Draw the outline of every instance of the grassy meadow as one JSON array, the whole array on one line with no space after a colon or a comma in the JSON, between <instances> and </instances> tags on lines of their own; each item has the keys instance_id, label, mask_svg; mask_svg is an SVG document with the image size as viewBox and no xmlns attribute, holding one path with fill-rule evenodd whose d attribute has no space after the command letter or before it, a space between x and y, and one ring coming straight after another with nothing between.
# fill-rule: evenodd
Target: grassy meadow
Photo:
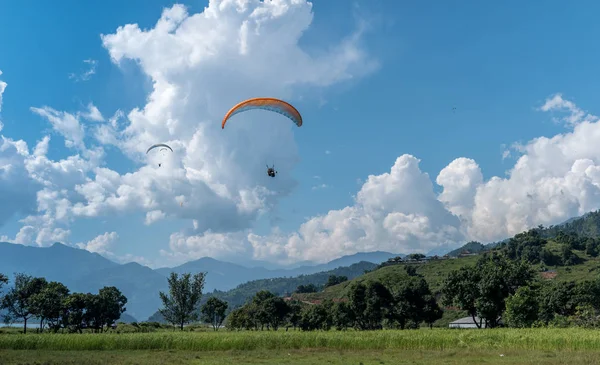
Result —
<instances>
[{"instance_id":1,"label":"grassy meadow","mask_svg":"<svg viewBox=\"0 0 600 365\"><path fill-rule=\"evenodd\" d=\"M585 329L568 328L564 329L509 329L475 330L427 329L398 331L388 330L363 332L351 331L308 332L294 331L243 331L239 332L223 331L160 331L147 333L61 334L20 334L12 329L0 335L0 364L7 364L146 364L221 364L227 362L238 364L466 364L596 364L600 356L600 331Z\"/></svg>"}]
</instances>

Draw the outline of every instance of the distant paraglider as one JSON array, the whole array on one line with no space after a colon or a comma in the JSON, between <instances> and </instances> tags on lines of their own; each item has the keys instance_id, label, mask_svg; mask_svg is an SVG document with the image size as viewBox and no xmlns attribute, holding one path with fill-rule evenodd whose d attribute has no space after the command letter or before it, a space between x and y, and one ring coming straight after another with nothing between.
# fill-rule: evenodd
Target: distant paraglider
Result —
<instances>
[{"instance_id":1,"label":"distant paraglider","mask_svg":"<svg viewBox=\"0 0 600 365\"><path fill-rule=\"evenodd\" d=\"M275 177L278 172L274 169L274 164L273 167L269 167L267 164L267 172L268 176L273 177Z\"/></svg>"},{"instance_id":2,"label":"distant paraglider","mask_svg":"<svg viewBox=\"0 0 600 365\"><path fill-rule=\"evenodd\" d=\"M146 153L147 154L152 150L159 147L164 147L160 149L159 152L169 150L172 152L173 152L172 148L166 144L160 143L161 144L156 144L149 147ZM161 167L162 166L162 162L159 162L157 167Z\"/></svg>"},{"instance_id":3,"label":"distant paraglider","mask_svg":"<svg viewBox=\"0 0 600 365\"><path fill-rule=\"evenodd\" d=\"M242 101L231 108L226 114L222 121L222 129L224 129L227 122L232 116L246 111L258 109L275 112L284 116L291 120L296 126L301 127L303 123L302 116L296 108L290 104L280 99L261 97L259 98L253 98ZM267 175L274 178L278 172L273 167L267 166Z\"/></svg>"}]
</instances>

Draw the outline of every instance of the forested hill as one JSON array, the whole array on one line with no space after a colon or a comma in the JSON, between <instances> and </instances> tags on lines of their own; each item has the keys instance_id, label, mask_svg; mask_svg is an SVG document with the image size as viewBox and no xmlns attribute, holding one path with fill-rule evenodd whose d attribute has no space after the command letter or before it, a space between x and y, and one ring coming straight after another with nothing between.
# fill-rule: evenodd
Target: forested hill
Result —
<instances>
[{"instance_id":1,"label":"forested hill","mask_svg":"<svg viewBox=\"0 0 600 365\"><path fill-rule=\"evenodd\" d=\"M407 265L415 268L417 273L423 276L429 284L434 293L439 293L445 280L451 272L465 266L474 265L485 252L498 251L503 253L513 260L522 260L532 265L539 275L550 280L579 282L597 276L600 272L600 211L589 213L581 217L573 219L559 225L548 227L539 227L518 234L511 238L498 243L483 245L477 242L471 242L460 248L449 253L450 258L444 258L416 263L408 261L399 261L392 265L384 266L344 283L327 288L319 293L303 294L293 294L297 298L310 301L326 299L343 298L348 294L348 290L353 283L369 281L384 281L389 277L395 277L400 274L404 275ZM470 251L470 255L464 255L457 257L466 250Z\"/></svg>"},{"instance_id":2,"label":"forested hill","mask_svg":"<svg viewBox=\"0 0 600 365\"><path fill-rule=\"evenodd\" d=\"M339 276L344 276L351 280L362 275L367 271L375 269L377 265L370 262L363 261L346 267L341 267L331 270L308 275L302 275L295 277L285 277L255 280L242 284L231 290L227 291L215 291L203 294L202 303L212 296L216 297L227 302L230 310L244 304L258 292L262 290L267 290L279 296L291 295L298 287L302 285L306 286L311 284L321 289L332 275ZM158 312L149 318L149 321L163 322L161 315Z\"/></svg>"}]
</instances>

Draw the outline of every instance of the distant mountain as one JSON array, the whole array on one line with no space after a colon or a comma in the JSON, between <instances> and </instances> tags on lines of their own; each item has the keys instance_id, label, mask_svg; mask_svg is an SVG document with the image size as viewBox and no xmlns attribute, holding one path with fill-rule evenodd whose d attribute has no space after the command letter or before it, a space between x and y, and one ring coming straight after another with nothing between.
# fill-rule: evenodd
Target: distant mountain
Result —
<instances>
[{"instance_id":1,"label":"distant mountain","mask_svg":"<svg viewBox=\"0 0 600 365\"><path fill-rule=\"evenodd\" d=\"M74 292L96 292L104 286L116 286L128 299L126 314L134 317L139 320L146 320L161 304L157 293L168 290L167 278L170 272L185 273L207 272L205 292L220 290L224 291L232 289L243 283L254 280L282 277L293 277L331 270L341 266L349 266L360 261L367 261L376 264L398 255L383 252L363 253L342 257L325 264L292 268L271 270L260 267L249 267L208 258L203 258L172 268L163 268L154 270L136 263L120 265L105 258L98 254L57 243L45 248L0 242L0 272L6 274L12 279L15 273L25 273L33 276L44 277L48 280L61 282Z\"/></svg>"},{"instance_id":2,"label":"distant mountain","mask_svg":"<svg viewBox=\"0 0 600 365\"><path fill-rule=\"evenodd\" d=\"M138 319L147 319L155 310L161 306L161 302L158 294L159 291L168 292L168 284L166 278L157 272L145 266L133 262L113 267L95 271L78 279L72 290L83 292L96 292L101 288L105 286L115 286L126 296L128 301L126 305L127 313L132 316Z\"/></svg>"},{"instance_id":3,"label":"distant mountain","mask_svg":"<svg viewBox=\"0 0 600 365\"><path fill-rule=\"evenodd\" d=\"M221 261L206 257L191 261L173 268L162 268L154 270L166 277L172 272L179 273L188 273L208 272L205 284L205 290L209 292L216 289L223 291L232 289L243 283L253 280L286 277L295 277L301 275L307 275L320 272L332 270L342 266L348 266L362 261L377 264L383 262L392 257L400 256L397 254L378 251L367 253L359 253L352 255L344 256L324 264L309 266L305 266L289 269L267 269L260 267L251 268L236 264Z\"/></svg>"}]
</instances>

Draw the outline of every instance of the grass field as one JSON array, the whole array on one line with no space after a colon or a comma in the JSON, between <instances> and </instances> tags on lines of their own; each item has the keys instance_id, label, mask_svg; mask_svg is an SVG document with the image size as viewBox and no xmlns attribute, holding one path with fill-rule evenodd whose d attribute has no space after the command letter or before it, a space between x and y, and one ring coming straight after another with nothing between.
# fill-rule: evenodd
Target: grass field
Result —
<instances>
[{"instance_id":1,"label":"grass field","mask_svg":"<svg viewBox=\"0 0 600 365\"><path fill-rule=\"evenodd\" d=\"M39 352L11 350L0 351L0 364L5 365L42 365L105 365L154 365L179 364L210 365L233 364L237 365L254 364L285 365L368 365L427 364L444 365L485 364L489 365L506 364L554 365L561 364L577 365L598 364L600 352L560 352L538 351L509 351L502 353L478 350L419 351L413 350L408 351L394 350L375 351L371 350L358 351L299 350L202 352L180 351L48 351Z\"/></svg>"},{"instance_id":2,"label":"grass field","mask_svg":"<svg viewBox=\"0 0 600 365\"><path fill-rule=\"evenodd\" d=\"M114 365L135 364L153 365L158 364L194 364L213 365L226 363L235 364L296 364L300 365L319 364L437 364L598 364L600 357L600 331L595 330L571 328L567 329L509 329L475 330L426 329L406 331L379 331L359 332L355 331L305 332L298 331L256 332L180 332L162 331L149 333L59 334L19 334L12 329L0 335L0 364L44 365L61 364L110 364Z\"/></svg>"},{"instance_id":3,"label":"grass field","mask_svg":"<svg viewBox=\"0 0 600 365\"><path fill-rule=\"evenodd\" d=\"M389 330L361 332L354 331L304 332L299 331L257 332L238 332L220 331L215 333L207 332L165 332L122 334L11 334L0 335L0 350L110 351L143 350L219 351L299 350L304 349L323 349L357 351L368 350L402 350L437 351L441 350L548 351L600 351L600 330L571 329L512 329L472 330L426 329L406 331Z\"/></svg>"}]
</instances>

